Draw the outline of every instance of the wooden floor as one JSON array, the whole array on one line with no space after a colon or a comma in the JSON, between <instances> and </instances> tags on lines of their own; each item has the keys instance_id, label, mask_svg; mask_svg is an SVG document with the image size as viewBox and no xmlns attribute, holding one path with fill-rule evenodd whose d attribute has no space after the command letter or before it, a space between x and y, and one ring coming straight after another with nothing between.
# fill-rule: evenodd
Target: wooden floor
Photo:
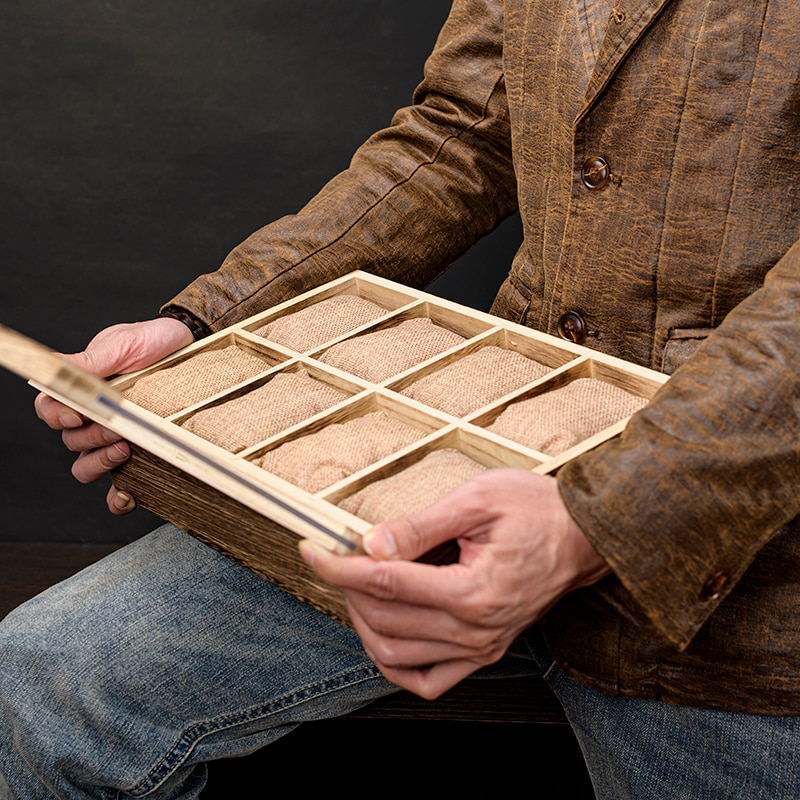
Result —
<instances>
[{"instance_id":1,"label":"wooden floor","mask_svg":"<svg viewBox=\"0 0 800 800\"><path fill-rule=\"evenodd\" d=\"M345 718L305 726L266 749L244 759L229 760L213 763L208 786L201 796L206 800L244 796L234 792L233 784L262 775L262 771L277 768L282 771L295 762L303 775L303 765L312 752L318 769L304 774L307 782L319 781L321 789L333 770L341 769L341 755L333 743L344 749L348 761L370 770L398 747L399 752L413 751L417 765L432 760L440 764L467 758L469 780L465 776L462 788L471 793L482 780L491 789L492 774L483 762L470 764L470 751L493 753L490 763L502 763L509 754L517 752L522 760L513 766L505 761L503 785L515 784L525 791L558 789L558 793L545 795L581 800L593 797L579 750L558 703L540 680L527 679L510 681L468 681L434 703L426 703L404 692ZM0 618L24 601L113 551L119 545L103 544L0 542ZM414 770L396 779L412 790ZM449 783L443 782L441 788L454 789L458 781L451 773Z\"/></svg>"}]
</instances>

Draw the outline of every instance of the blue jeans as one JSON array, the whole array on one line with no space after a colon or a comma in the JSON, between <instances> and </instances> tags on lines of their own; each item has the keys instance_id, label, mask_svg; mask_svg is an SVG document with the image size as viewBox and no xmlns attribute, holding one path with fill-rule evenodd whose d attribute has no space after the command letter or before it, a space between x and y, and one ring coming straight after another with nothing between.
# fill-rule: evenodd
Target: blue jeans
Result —
<instances>
[{"instance_id":1,"label":"blue jeans","mask_svg":"<svg viewBox=\"0 0 800 800\"><path fill-rule=\"evenodd\" d=\"M160 799L197 797L206 780L206 761L255 751L305 721L341 715L395 690L366 657L355 635L169 525L165 526L19 608L0 624L0 798L18 800L152 797ZM669 706L660 702L611 698L580 686L555 668L534 631L499 664L484 671L485 677L546 671L546 678L563 704L585 754L599 799L797 798L800 776L796 755L800 746L800 723L797 719L760 717Z\"/></svg>"}]
</instances>

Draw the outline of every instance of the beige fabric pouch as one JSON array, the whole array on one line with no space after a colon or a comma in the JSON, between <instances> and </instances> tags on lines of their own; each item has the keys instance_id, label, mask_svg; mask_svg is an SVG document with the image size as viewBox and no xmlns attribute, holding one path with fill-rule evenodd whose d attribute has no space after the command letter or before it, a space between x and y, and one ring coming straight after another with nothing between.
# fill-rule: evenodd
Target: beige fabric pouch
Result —
<instances>
[{"instance_id":1,"label":"beige fabric pouch","mask_svg":"<svg viewBox=\"0 0 800 800\"><path fill-rule=\"evenodd\" d=\"M495 346L487 346L423 377L400 392L405 396L460 418L512 391L536 380L549 372L550 368L516 352Z\"/></svg>"},{"instance_id":2,"label":"beige fabric pouch","mask_svg":"<svg viewBox=\"0 0 800 800\"><path fill-rule=\"evenodd\" d=\"M340 502L340 507L369 522L375 523L396 518L427 507L472 477L484 471L487 468L454 449L441 449L434 451L403 471L367 486Z\"/></svg>"},{"instance_id":3,"label":"beige fabric pouch","mask_svg":"<svg viewBox=\"0 0 800 800\"><path fill-rule=\"evenodd\" d=\"M359 336L337 343L323 353L319 360L329 365L374 383L381 382L464 341L463 337L443 327L436 325L428 318L419 318L405 321L395 326Z\"/></svg>"},{"instance_id":4,"label":"beige fabric pouch","mask_svg":"<svg viewBox=\"0 0 800 800\"><path fill-rule=\"evenodd\" d=\"M424 432L383 412L374 412L340 423L331 425L317 432L288 442L270 451L253 463L311 493L319 491L399 450L425 436Z\"/></svg>"},{"instance_id":5,"label":"beige fabric pouch","mask_svg":"<svg viewBox=\"0 0 800 800\"><path fill-rule=\"evenodd\" d=\"M168 416L269 369L270 363L232 344L224 348L202 351L177 364L146 375L137 380L135 384L124 392L125 398L162 417Z\"/></svg>"},{"instance_id":6,"label":"beige fabric pouch","mask_svg":"<svg viewBox=\"0 0 800 800\"><path fill-rule=\"evenodd\" d=\"M648 401L602 380L590 378L576 379L564 387L509 405L503 412L487 429L518 443L551 456L556 455L623 419L646 405Z\"/></svg>"},{"instance_id":7,"label":"beige fabric pouch","mask_svg":"<svg viewBox=\"0 0 800 800\"><path fill-rule=\"evenodd\" d=\"M242 396L197 412L182 423L185 429L231 452L238 452L318 413L347 398L347 394L302 372L279 372L266 383Z\"/></svg>"},{"instance_id":8,"label":"beige fabric pouch","mask_svg":"<svg viewBox=\"0 0 800 800\"><path fill-rule=\"evenodd\" d=\"M332 297L298 311L279 318L253 331L257 335L261 336L297 352L305 352L387 314L387 310L378 305L358 296L345 294Z\"/></svg>"}]
</instances>

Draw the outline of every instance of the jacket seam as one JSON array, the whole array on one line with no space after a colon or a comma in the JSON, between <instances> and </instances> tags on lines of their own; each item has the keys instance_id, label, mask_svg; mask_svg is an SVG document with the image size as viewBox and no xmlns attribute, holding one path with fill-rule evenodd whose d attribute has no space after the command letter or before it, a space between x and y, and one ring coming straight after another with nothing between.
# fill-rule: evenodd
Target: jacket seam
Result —
<instances>
[{"instance_id":1,"label":"jacket seam","mask_svg":"<svg viewBox=\"0 0 800 800\"><path fill-rule=\"evenodd\" d=\"M740 171L741 158L743 143L753 97L753 90L754 82L762 52L761 44L763 40L764 28L769 9L769 0L764 8L761 24L758 49L750 77L747 103L739 137L739 142L733 177L728 198L722 239L715 269L711 295L711 312L710 327L714 326L717 313L717 289L723 254L730 230L731 209Z\"/></svg>"},{"instance_id":2,"label":"jacket seam","mask_svg":"<svg viewBox=\"0 0 800 800\"><path fill-rule=\"evenodd\" d=\"M660 298L660 294L661 258L663 254L665 236L667 231L666 221L672 197L672 187L678 149L684 127L684 112L694 69L698 44L705 25L708 5L706 1L700 26L693 47L682 98L681 105L678 115L679 120L673 143L672 158L670 163L668 185L663 208L661 230L657 247L654 279L653 318L654 333L650 361L650 366L655 367L657 363L657 349L659 345L659 338L656 334L659 320L658 310Z\"/></svg>"}]
</instances>

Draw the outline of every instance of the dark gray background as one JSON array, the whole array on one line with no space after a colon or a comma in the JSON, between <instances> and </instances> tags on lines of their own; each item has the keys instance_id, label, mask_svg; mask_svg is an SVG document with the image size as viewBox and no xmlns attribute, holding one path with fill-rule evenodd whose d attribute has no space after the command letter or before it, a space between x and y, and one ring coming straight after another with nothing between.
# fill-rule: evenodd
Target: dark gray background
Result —
<instances>
[{"instance_id":1,"label":"dark gray background","mask_svg":"<svg viewBox=\"0 0 800 800\"><path fill-rule=\"evenodd\" d=\"M373 131L388 124L395 109L408 103L450 4L448 0L292 0L167 0L145 3L122 0L7 0L0 11L0 214L2 258L0 321L63 351L79 350L104 325L152 317L163 303L199 273L215 269L233 246L261 225L298 209L333 174L346 167L354 149ZM155 521L142 511L120 521L107 514L103 500L107 486L81 487L69 475L70 458L55 435L34 419L31 403L34 393L22 381L0 370L3 424L0 428L0 498L2 509L2 540L125 541L145 532ZM460 301L487 308L521 238L518 219L513 218L475 248L432 289Z\"/></svg>"}]
</instances>

